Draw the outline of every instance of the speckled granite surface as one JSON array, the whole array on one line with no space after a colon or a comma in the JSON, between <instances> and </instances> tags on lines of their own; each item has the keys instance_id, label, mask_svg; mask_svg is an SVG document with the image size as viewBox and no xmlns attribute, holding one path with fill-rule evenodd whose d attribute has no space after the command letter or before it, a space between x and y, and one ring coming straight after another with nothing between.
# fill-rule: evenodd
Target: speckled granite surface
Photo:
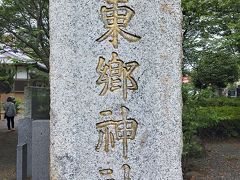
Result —
<instances>
[{"instance_id":1,"label":"speckled granite surface","mask_svg":"<svg viewBox=\"0 0 240 180\"><path fill-rule=\"evenodd\" d=\"M119 34L118 48L114 48L109 41L112 36L100 42L95 41L108 31L104 26L100 11L102 6L114 7L103 0L97 0L91 1L87 0L75 1L51 0L50 5L51 39L50 79L51 83L51 114L50 129L51 133L50 156L51 180L88 180L105 179L126 180L130 178L134 180L181 180L181 153L182 149L181 134L181 80L182 36L181 17L182 19L180 0L153 0L149 1L143 0L125 2L118 5L132 8L128 11L135 12L128 25L122 28L123 31L142 37L134 42L127 42L128 37ZM138 86L138 90L131 90L127 87L127 100L123 98L122 86L113 92L109 91L103 96L98 95L106 84L96 83L101 73L96 71L100 56L106 59L106 64L111 59L114 51L126 66L130 66L129 62L137 62L139 66L126 79L129 87L131 78L135 80ZM127 141L112 139L119 135L114 133L116 127L122 126L116 120L122 120L121 110L126 112L126 122L133 122L133 118L137 122L136 135ZM115 142L115 147L111 147L111 143L107 144L110 152L106 152L107 145L98 142L107 141L106 134L109 130L109 141ZM98 122L107 124L108 120L113 120L111 125L104 129L97 128ZM104 114L112 116L104 117L98 113L105 110L111 110ZM111 81L104 76L101 80ZM125 72L130 72L129 68L125 67ZM99 149L95 150L98 143ZM128 157L123 158L124 154Z\"/></svg>"}]
</instances>

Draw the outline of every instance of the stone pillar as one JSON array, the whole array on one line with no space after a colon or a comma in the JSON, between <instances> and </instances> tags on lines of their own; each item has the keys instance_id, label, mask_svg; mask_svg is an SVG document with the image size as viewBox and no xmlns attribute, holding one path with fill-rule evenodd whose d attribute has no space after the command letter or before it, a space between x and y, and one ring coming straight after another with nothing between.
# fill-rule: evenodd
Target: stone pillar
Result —
<instances>
[{"instance_id":1,"label":"stone pillar","mask_svg":"<svg viewBox=\"0 0 240 180\"><path fill-rule=\"evenodd\" d=\"M49 133L50 135L49 128L49 120L34 120L36 121L32 121L32 180L48 180L49 178Z\"/></svg>"},{"instance_id":2,"label":"stone pillar","mask_svg":"<svg viewBox=\"0 0 240 180\"><path fill-rule=\"evenodd\" d=\"M32 116L32 87L25 87L24 92L24 117L26 118L30 118L31 120Z\"/></svg>"},{"instance_id":3,"label":"stone pillar","mask_svg":"<svg viewBox=\"0 0 240 180\"><path fill-rule=\"evenodd\" d=\"M27 176L30 177L32 176L32 119L28 118L23 118L18 121L18 143L19 145L24 144L28 145L27 146Z\"/></svg>"},{"instance_id":4,"label":"stone pillar","mask_svg":"<svg viewBox=\"0 0 240 180\"><path fill-rule=\"evenodd\" d=\"M96 179L132 180L136 179L147 180L153 180L182 180L181 163L182 142L181 115L182 104L181 99L181 67L182 49L181 4L180 0L153 0L149 1L143 0L103 0L91 1L87 0L75 1L50 1L51 47L50 67L51 95L50 136L50 175L52 180L79 179L91 180Z\"/></svg>"},{"instance_id":5,"label":"stone pillar","mask_svg":"<svg viewBox=\"0 0 240 180\"><path fill-rule=\"evenodd\" d=\"M27 118L31 118L29 119L36 120L49 119L49 104L50 99L49 95L50 93L48 88L38 87L26 87L24 92L25 98L24 96L25 104L24 117Z\"/></svg>"},{"instance_id":6,"label":"stone pillar","mask_svg":"<svg viewBox=\"0 0 240 180\"><path fill-rule=\"evenodd\" d=\"M27 178L27 144L20 144L18 145L17 146L17 156L16 173L16 179L19 180L26 180Z\"/></svg>"}]
</instances>

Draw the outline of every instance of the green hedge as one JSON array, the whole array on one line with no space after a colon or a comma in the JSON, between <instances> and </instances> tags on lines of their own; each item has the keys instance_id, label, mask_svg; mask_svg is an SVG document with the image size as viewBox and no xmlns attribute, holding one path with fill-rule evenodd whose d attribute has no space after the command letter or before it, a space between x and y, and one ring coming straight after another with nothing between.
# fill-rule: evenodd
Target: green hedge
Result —
<instances>
[{"instance_id":1,"label":"green hedge","mask_svg":"<svg viewBox=\"0 0 240 180\"><path fill-rule=\"evenodd\" d=\"M200 115L205 118L205 121L213 121L218 122L227 120L232 121L240 121L240 105L239 107L233 106L211 106L207 107L199 107L197 111L198 111L199 115Z\"/></svg>"},{"instance_id":2,"label":"green hedge","mask_svg":"<svg viewBox=\"0 0 240 180\"><path fill-rule=\"evenodd\" d=\"M202 118L205 114L205 118L202 119L199 124L198 131L200 136L206 136L225 137L235 137L240 136L240 107L232 106L211 106L209 107L201 107L197 110L199 114Z\"/></svg>"},{"instance_id":3,"label":"green hedge","mask_svg":"<svg viewBox=\"0 0 240 180\"><path fill-rule=\"evenodd\" d=\"M201 154L201 144L194 138L195 136L215 138L234 137L240 137L240 104L237 106L240 100L236 98L212 98L210 99L194 97L185 101L183 108L183 133L184 135L183 140L184 144L183 155L183 160L188 158L192 156L196 157ZM203 102L207 103L203 106Z\"/></svg>"},{"instance_id":4,"label":"green hedge","mask_svg":"<svg viewBox=\"0 0 240 180\"><path fill-rule=\"evenodd\" d=\"M184 85L182 90L183 102L183 140L184 145L183 148L183 168L187 163L189 157L197 157L202 154L204 148L199 137L209 137L213 138L232 137L240 137L240 98L216 97L211 89L202 90L200 91L195 89L190 85Z\"/></svg>"},{"instance_id":5,"label":"green hedge","mask_svg":"<svg viewBox=\"0 0 240 180\"><path fill-rule=\"evenodd\" d=\"M220 97L216 98L212 98L202 99L199 101L199 105L204 107L213 106L234 106L238 107L236 106L240 107L240 98L233 98L223 97Z\"/></svg>"}]
</instances>

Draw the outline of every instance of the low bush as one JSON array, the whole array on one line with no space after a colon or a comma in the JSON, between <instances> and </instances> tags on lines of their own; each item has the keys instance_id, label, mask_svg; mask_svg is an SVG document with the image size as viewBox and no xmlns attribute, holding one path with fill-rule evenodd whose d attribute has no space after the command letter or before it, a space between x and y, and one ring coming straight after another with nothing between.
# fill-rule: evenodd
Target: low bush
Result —
<instances>
[{"instance_id":1,"label":"low bush","mask_svg":"<svg viewBox=\"0 0 240 180\"><path fill-rule=\"evenodd\" d=\"M200 106L208 107L209 106L231 106L240 107L240 98L236 98L222 97L216 97L214 98L207 98L203 100L200 102L199 103Z\"/></svg>"},{"instance_id":2,"label":"low bush","mask_svg":"<svg viewBox=\"0 0 240 180\"><path fill-rule=\"evenodd\" d=\"M236 137L240 137L240 120L228 121L230 120L225 120L220 122L214 126L210 126L205 128L199 128L198 131L198 136L202 138L223 138Z\"/></svg>"},{"instance_id":3,"label":"low bush","mask_svg":"<svg viewBox=\"0 0 240 180\"><path fill-rule=\"evenodd\" d=\"M187 166L187 162L190 157L198 157L204 154L204 149L203 145L200 140L195 137L207 137L215 138L232 137L240 137L240 98L215 97L210 88L206 90L200 91L196 91L192 86L186 85L188 86L183 86L183 141L184 145L183 150L183 169Z\"/></svg>"},{"instance_id":4,"label":"low bush","mask_svg":"<svg viewBox=\"0 0 240 180\"><path fill-rule=\"evenodd\" d=\"M208 122L207 125L207 126L211 126L212 122L210 121L215 120L217 122L229 120L227 121L236 121L240 120L240 105L239 107L231 106L219 106L221 107L215 106L210 106L208 107L199 107L198 112L200 114L203 116L205 114L209 114L207 115L211 117L205 117L206 122Z\"/></svg>"},{"instance_id":5,"label":"low bush","mask_svg":"<svg viewBox=\"0 0 240 180\"><path fill-rule=\"evenodd\" d=\"M198 128L198 135L202 137L213 137L217 138L230 137L236 137L240 136L240 105L239 107L233 106L211 106L207 107L202 107L197 110L201 114L208 114L208 116L201 122L199 127Z\"/></svg>"}]
</instances>

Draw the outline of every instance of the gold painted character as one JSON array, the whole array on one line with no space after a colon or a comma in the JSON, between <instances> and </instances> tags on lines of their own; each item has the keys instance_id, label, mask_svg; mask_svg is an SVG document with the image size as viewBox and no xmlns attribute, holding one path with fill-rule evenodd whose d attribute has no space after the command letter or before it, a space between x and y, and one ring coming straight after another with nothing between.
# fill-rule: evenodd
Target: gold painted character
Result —
<instances>
[{"instance_id":1,"label":"gold painted character","mask_svg":"<svg viewBox=\"0 0 240 180\"><path fill-rule=\"evenodd\" d=\"M114 150L116 141L121 141L123 146L123 156L126 160L127 159L128 149L128 140L134 140L136 136L136 132L137 130L138 124L136 120L131 118L127 118L127 112L130 110L124 106L121 107L121 111L122 119L120 120L109 120L101 122L96 124L97 129L99 133L99 138L98 143L95 150L99 151L104 144L104 150L105 152L109 152L109 147L111 146L112 150L113 148ZM105 116L112 115L112 111L109 110L100 112L100 116Z\"/></svg>"},{"instance_id":2,"label":"gold painted character","mask_svg":"<svg viewBox=\"0 0 240 180\"><path fill-rule=\"evenodd\" d=\"M101 176L112 176L113 172L113 170L109 168L107 169L100 169L99 172ZM112 178L108 179L105 180L116 180Z\"/></svg>"},{"instance_id":3,"label":"gold painted character","mask_svg":"<svg viewBox=\"0 0 240 180\"><path fill-rule=\"evenodd\" d=\"M131 180L130 175L130 171L131 169L129 165L128 164L124 164L122 167L122 168L124 172L124 180Z\"/></svg>"},{"instance_id":4,"label":"gold painted character","mask_svg":"<svg viewBox=\"0 0 240 180\"><path fill-rule=\"evenodd\" d=\"M124 164L122 167L123 171L124 175L123 173L124 180L131 180L130 175L131 168L128 164ZM107 176L111 179L105 179L108 180L114 180L116 179L110 177L113 175L113 170L109 168L107 169L100 169L99 171L100 175L105 177L106 176Z\"/></svg>"},{"instance_id":5,"label":"gold painted character","mask_svg":"<svg viewBox=\"0 0 240 180\"><path fill-rule=\"evenodd\" d=\"M97 81L95 82L99 85L104 84L104 86L100 94L102 97L106 94L108 90L112 92L113 92L119 89L122 89L123 93L123 99L126 100L127 98L127 90L131 90L133 91L138 89L138 86L136 80L132 77L133 71L140 65L135 61L124 63L120 58L119 60L118 55L116 52L112 52L112 59L107 63L105 62L105 58L101 57L99 59L98 65L96 70L99 75L100 75Z\"/></svg>"},{"instance_id":6,"label":"gold painted character","mask_svg":"<svg viewBox=\"0 0 240 180\"><path fill-rule=\"evenodd\" d=\"M119 35L120 35L129 42L134 42L138 41L141 37L127 32L122 29L127 27L132 17L134 16L135 12L130 7L124 6L120 6L119 3L126 3L129 1L127 0L106 0L106 2L113 6L109 7L103 6L101 9L101 16L103 23L104 21L105 26L104 27L109 30L99 38L95 41L101 42L105 40L109 37L113 39L109 40L112 44L114 48L118 48Z\"/></svg>"}]
</instances>

